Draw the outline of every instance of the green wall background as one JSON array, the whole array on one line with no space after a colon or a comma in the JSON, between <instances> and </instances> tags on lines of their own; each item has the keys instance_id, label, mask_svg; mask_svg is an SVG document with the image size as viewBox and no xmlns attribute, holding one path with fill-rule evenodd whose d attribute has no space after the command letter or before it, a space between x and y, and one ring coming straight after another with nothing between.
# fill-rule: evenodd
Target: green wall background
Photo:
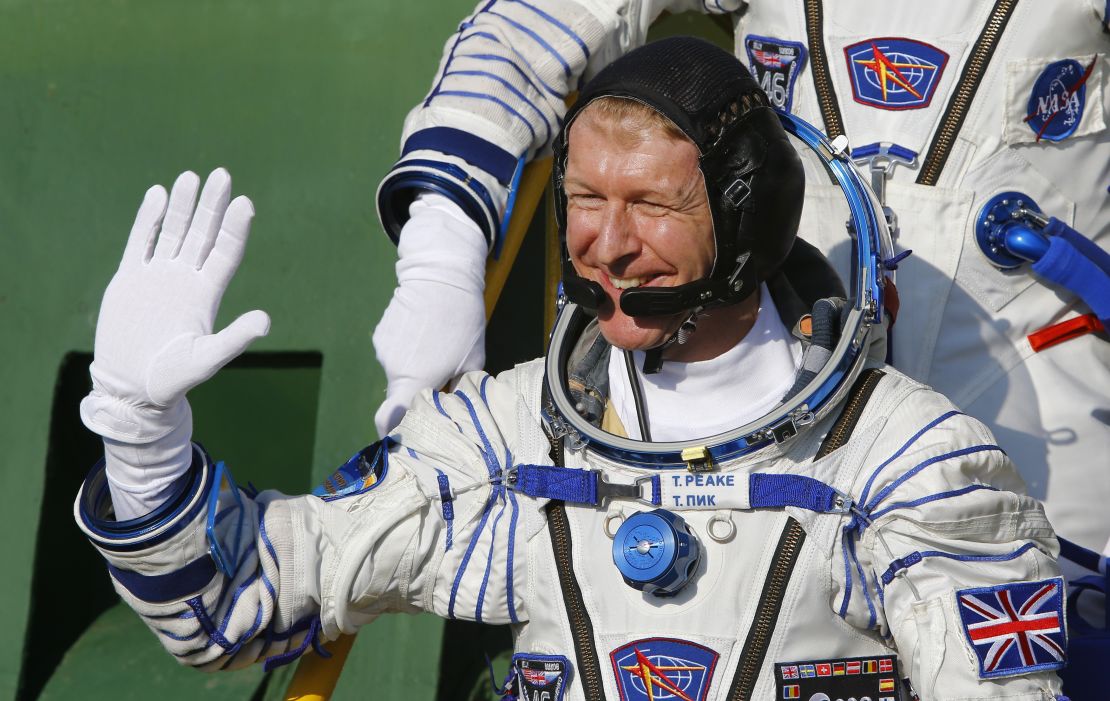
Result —
<instances>
[{"instance_id":1,"label":"green wall background","mask_svg":"<svg viewBox=\"0 0 1110 701\"><path fill-rule=\"evenodd\" d=\"M373 357L369 336L394 287L394 250L378 227L372 196L396 156L403 117L429 87L445 40L475 0L299 2L295 0L0 0L0 388L0 495L6 571L0 587L0 699L277 698L286 677L264 680L259 669L214 677L176 666L138 621L115 605L104 570L71 521L71 499L99 446L76 418L101 295L116 266L138 204L152 182L170 186L178 173L189 168L204 176L218 165L230 169L235 194L249 194L257 211L247 258L224 299L218 327L250 308L264 308L273 317L272 331L247 356L191 396L197 415L197 436L233 466L240 482L305 490L375 436L371 417L384 391L384 379ZM335 698L432 699L436 694L441 647L455 638L430 616L383 618L360 634ZM533 273L513 273L513 305L498 312L490 331L491 359L498 367L539 353L542 346L542 247L533 234L524 255ZM698 18L670 18L659 33L702 32L729 46L723 30Z\"/></svg>"}]
</instances>

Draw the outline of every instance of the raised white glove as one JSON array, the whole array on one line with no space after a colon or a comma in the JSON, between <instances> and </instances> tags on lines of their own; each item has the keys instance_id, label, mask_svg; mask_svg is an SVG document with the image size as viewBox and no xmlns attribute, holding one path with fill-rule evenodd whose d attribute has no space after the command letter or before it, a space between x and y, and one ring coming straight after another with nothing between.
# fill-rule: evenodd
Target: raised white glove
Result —
<instances>
[{"instance_id":1,"label":"raised white glove","mask_svg":"<svg viewBox=\"0 0 1110 701\"><path fill-rule=\"evenodd\" d=\"M373 335L373 344L388 381L386 398L374 416L379 436L384 436L398 424L417 393L426 388L439 387L463 372L480 369L484 362L485 309L483 300L486 245L482 231L455 203L440 195L425 193L410 205L410 218L401 230L396 268L398 286Z\"/></svg>"},{"instance_id":2,"label":"raised white glove","mask_svg":"<svg viewBox=\"0 0 1110 701\"><path fill-rule=\"evenodd\" d=\"M259 310L247 312L218 333L212 331L221 298L242 259L254 210L249 198L240 196L229 204L231 183L227 170L218 169L209 176L194 213L199 178L189 171L179 176L168 199L161 185L148 190L136 217L121 263L104 295L96 330L93 364L89 367L94 389L81 403L81 417L87 428L105 437L108 477L115 497L118 486L124 485L141 514L145 498L157 505L157 496L187 468L190 415L185 393L211 376L269 329L269 315Z\"/></svg>"}]
</instances>

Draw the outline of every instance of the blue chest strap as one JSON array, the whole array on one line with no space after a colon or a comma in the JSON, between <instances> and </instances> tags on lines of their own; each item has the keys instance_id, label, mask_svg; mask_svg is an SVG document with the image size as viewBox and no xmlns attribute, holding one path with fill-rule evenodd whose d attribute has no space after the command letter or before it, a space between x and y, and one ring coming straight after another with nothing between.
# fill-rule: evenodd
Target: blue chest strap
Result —
<instances>
[{"instance_id":1,"label":"blue chest strap","mask_svg":"<svg viewBox=\"0 0 1110 701\"><path fill-rule=\"evenodd\" d=\"M630 499L654 506L716 509L720 508L765 509L791 506L821 513L847 513L853 504L851 498L819 480L802 475L756 473L739 475L715 474L700 475L670 474L642 476L632 483L623 484L608 482L601 471L542 465L522 464L511 468L504 483L511 489L529 497L552 499L572 503L600 506L612 499Z\"/></svg>"}]
</instances>

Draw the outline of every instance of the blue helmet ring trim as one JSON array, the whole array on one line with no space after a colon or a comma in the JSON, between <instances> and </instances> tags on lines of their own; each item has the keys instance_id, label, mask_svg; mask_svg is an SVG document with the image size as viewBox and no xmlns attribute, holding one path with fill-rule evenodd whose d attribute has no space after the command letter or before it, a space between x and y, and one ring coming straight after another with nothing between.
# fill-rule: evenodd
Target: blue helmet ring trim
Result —
<instances>
[{"instance_id":1,"label":"blue helmet ring trim","mask_svg":"<svg viewBox=\"0 0 1110 701\"><path fill-rule=\"evenodd\" d=\"M882 260L893 251L889 233L874 195L848 158L847 149L836 149L819 130L795 116L779 112L784 128L816 153L835 182L839 185L849 206L855 263L849 288L852 299L841 336L831 358L809 384L763 417L730 431L696 440L663 443L634 440L605 432L579 416L566 389L567 385L567 364L573 342L591 318L584 309L568 301L561 310L552 333L549 352L545 361L545 379L555 416L547 417L558 427L556 433L568 436L571 450L583 448L608 459L649 469L671 469L686 466L682 451L691 447L707 450L710 460L717 463L747 455L788 439L831 413L841 402L865 364L867 340L873 325L882 322L883 292Z\"/></svg>"},{"instance_id":2,"label":"blue helmet ring trim","mask_svg":"<svg viewBox=\"0 0 1110 701\"><path fill-rule=\"evenodd\" d=\"M846 149L838 150L812 125L793 115L780 113L780 118L786 131L796 137L817 153L829 174L840 187L849 206L851 227L854 233L857 265L852 268L852 279L848 285L854 294L855 308L869 311L872 323L880 323L883 306L883 280L880 272L882 260L893 256L893 247L879 206L874 195L852 163Z\"/></svg>"},{"instance_id":3,"label":"blue helmet ring trim","mask_svg":"<svg viewBox=\"0 0 1110 701\"><path fill-rule=\"evenodd\" d=\"M131 520L117 521L110 517L111 497L102 458L95 464L84 482L78 495L77 508L82 525L99 547L118 552L125 552L148 548L171 537L192 522L206 505L206 498L213 480L213 467L207 454L201 446L194 444L192 465L179 482L177 492L152 512Z\"/></svg>"}]
</instances>

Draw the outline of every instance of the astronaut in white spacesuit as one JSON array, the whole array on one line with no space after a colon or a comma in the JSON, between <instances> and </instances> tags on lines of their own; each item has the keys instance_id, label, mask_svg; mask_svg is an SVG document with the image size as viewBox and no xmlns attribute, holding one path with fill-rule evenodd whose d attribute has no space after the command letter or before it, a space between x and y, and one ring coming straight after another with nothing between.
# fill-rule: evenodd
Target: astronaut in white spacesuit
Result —
<instances>
[{"instance_id":1,"label":"astronaut in white spacesuit","mask_svg":"<svg viewBox=\"0 0 1110 701\"><path fill-rule=\"evenodd\" d=\"M246 197L231 201L227 172L213 173L192 216L196 176L181 176L170 197L152 187L140 210L119 270L106 292L97 329L92 392L82 404L82 420L105 439L105 461L92 470L74 505L78 523L107 560L116 589L180 661L208 669L282 663L385 612L429 611L445 617L513 625L515 645L509 691L526 699L779 699L810 698L1052 700L1065 659L1064 593L1050 523L986 428L936 393L880 363L884 348L882 250L889 243L880 208L815 130L790 120L788 130L825 154L830 170L847 178L859 270L847 292L822 256L795 236L804 185L800 161L768 99L736 58L700 40L677 38L651 44L615 62L588 85L556 141L555 181L567 296L547 356L497 376L466 373L451 392L425 391L388 438L359 452L311 495L252 494L236 489L230 472L191 443L187 392L268 329L265 313L252 311L213 335L218 303L243 254L252 210Z\"/></svg>"},{"instance_id":2,"label":"astronaut in white spacesuit","mask_svg":"<svg viewBox=\"0 0 1110 701\"><path fill-rule=\"evenodd\" d=\"M900 311L892 335L890 363L906 374L941 391L964 411L985 421L1007 452L1015 456L1031 494L1042 499L1059 534L1085 547L1102 551L1110 536L1104 505L1110 501L1110 473L1101 457L1110 454L1110 350L1097 315L1073 293L1035 274L1021 257L987 257L976 238L988 204L1004 192L1058 218L1105 248L1110 224L1110 85L1105 0L1058 0L1050 3L979 0L923 2L710 0L483 0L448 41L432 89L406 120L401 159L379 189L379 211L389 235L399 239L398 288L373 340L389 381L388 395L376 418L382 436L394 425L418 388L439 385L455 372L481 367L483 315L480 275L487 251L496 251L520 163L544 154L559 128L566 97L613 58L643 43L651 23L665 10L731 14L735 22L735 53L749 66L776 108L792 112L834 136L848 135L853 156L869 170L897 222L895 246L898 259ZM850 266L837 188L810 180L800 231L846 276ZM437 316L454 321L448 334L442 324L417 324Z\"/></svg>"}]
</instances>

